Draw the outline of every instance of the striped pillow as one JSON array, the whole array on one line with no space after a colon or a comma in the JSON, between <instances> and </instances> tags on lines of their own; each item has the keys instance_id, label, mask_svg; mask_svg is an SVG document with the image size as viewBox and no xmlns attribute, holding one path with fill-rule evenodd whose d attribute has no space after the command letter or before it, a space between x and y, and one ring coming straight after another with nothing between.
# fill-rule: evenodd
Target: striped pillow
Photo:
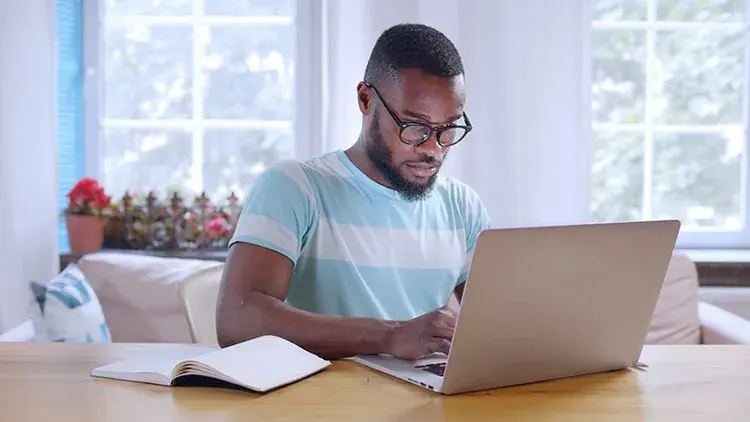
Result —
<instances>
[{"instance_id":1,"label":"striped pillow","mask_svg":"<svg viewBox=\"0 0 750 422\"><path fill-rule=\"evenodd\" d=\"M111 342L111 335L98 299L92 287L83 273L76 264L70 264L55 278L45 283L31 282L31 287L39 307L41 318L39 330L42 334L43 340L59 342Z\"/></svg>"}]
</instances>

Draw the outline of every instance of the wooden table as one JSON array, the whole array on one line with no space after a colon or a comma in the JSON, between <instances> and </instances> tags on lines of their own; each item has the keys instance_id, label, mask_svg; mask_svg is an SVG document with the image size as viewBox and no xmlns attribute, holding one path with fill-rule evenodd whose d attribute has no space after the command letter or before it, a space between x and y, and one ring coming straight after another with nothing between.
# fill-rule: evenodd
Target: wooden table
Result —
<instances>
[{"instance_id":1,"label":"wooden table","mask_svg":"<svg viewBox=\"0 0 750 422\"><path fill-rule=\"evenodd\" d=\"M92 421L205 421L432 421L506 420L521 421L679 421L750 422L750 346L670 346L646 347L641 359L652 366L646 372L622 371L449 397L444 397L371 370L350 361L339 361L322 373L266 395L260 395L238 391L191 387L172 388L89 377L90 371L96 366L122 359L185 346L178 345L23 343L0 343L0 421L85 422Z\"/></svg>"}]
</instances>

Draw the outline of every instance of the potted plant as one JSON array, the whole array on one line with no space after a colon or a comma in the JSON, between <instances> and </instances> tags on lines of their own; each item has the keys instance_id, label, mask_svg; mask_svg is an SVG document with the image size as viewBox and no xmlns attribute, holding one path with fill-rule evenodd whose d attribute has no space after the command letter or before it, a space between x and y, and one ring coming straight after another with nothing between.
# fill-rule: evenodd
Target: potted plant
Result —
<instances>
[{"instance_id":1,"label":"potted plant","mask_svg":"<svg viewBox=\"0 0 750 422\"><path fill-rule=\"evenodd\" d=\"M104 229L109 211L110 197L106 195L104 188L95 179L88 177L81 178L66 196L69 202L65 212L65 220L71 252L80 254L98 251L103 247Z\"/></svg>"}]
</instances>

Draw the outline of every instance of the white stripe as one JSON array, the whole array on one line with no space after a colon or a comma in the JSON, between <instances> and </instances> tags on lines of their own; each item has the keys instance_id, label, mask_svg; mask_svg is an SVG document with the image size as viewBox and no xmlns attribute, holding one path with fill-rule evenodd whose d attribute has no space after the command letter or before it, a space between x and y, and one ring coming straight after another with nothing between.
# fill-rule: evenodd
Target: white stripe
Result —
<instances>
[{"instance_id":1,"label":"white stripe","mask_svg":"<svg viewBox=\"0 0 750 422\"><path fill-rule=\"evenodd\" d=\"M466 215L475 218L480 218L480 213L481 205L480 199L476 192L472 188L467 185L461 184L462 189L464 197L464 203Z\"/></svg>"},{"instance_id":2,"label":"white stripe","mask_svg":"<svg viewBox=\"0 0 750 422\"><path fill-rule=\"evenodd\" d=\"M463 267L461 271L461 274L466 274L469 272L470 268L473 258L475 249L472 249L472 250L465 258Z\"/></svg>"},{"instance_id":3,"label":"white stripe","mask_svg":"<svg viewBox=\"0 0 750 422\"><path fill-rule=\"evenodd\" d=\"M310 249L311 256L315 259L328 259L348 261L360 266L419 269L445 269L458 270L464 266L466 254L465 234L463 230L417 230L368 227L338 224L326 218L321 217L315 239Z\"/></svg>"},{"instance_id":4,"label":"white stripe","mask_svg":"<svg viewBox=\"0 0 750 422\"><path fill-rule=\"evenodd\" d=\"M325 176L336 176L344 178L348 178L352 176L352 174L346 166L339 158L336 154L332 153L324 157L319 158L308 163L314 168L314 170L318 173Z\"/></svg>"},{"instance_id":5,"label":"white stripe","mask_svg":"<svg viewBox=\"0 0 750 422\"><path fill-rule=\"evenodd\" d=\"M241 240L243 236L253 236L278 247L286 250L297 256L299 253L299 243L294 233L286 227L279 223L262 215L252 214L242 214L236 226L234 237Z\"/></svg>"},{"instance_id":6,"label":"white stripe","mask_svg":"<svg viewBox=\"0 0 750 422\"><path fill-rule=\"evenodd\" d=\"M353 176L349 168L341 161L337 155L332 154L324 161L330 171L334 174L344 178L348 178Z\"/></svg>"},{"instance_id":7,"label":"white stripe","mask_svg":"<svg viewBox=\"0 0 750 422\"><path fill-rule=\"evenodd\" d=\"M277 168L281 170L296 183L302 192L312 201L314 201L314 196L312 188L306 174L299 163L295 161L290 160L278 163Z\"/></svg>"}]
</instances>

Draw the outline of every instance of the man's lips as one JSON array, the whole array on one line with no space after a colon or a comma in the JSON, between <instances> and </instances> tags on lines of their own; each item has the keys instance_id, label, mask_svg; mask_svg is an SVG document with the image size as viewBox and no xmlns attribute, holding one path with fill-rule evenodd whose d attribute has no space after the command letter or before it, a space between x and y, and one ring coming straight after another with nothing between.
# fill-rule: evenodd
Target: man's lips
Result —
<instances>
[{"instance_id":1,"label":"man's lips","mask_svg":"<svg viewBox=\"0 0 750 422\"><path fill-rule=\"evenodd\" d=\"M422 178L428 178L432 176L436 173L439 168L439 164L433 164L423 163L405 163L405 165L415 177Z\"/></svg>"}]
</instances>

